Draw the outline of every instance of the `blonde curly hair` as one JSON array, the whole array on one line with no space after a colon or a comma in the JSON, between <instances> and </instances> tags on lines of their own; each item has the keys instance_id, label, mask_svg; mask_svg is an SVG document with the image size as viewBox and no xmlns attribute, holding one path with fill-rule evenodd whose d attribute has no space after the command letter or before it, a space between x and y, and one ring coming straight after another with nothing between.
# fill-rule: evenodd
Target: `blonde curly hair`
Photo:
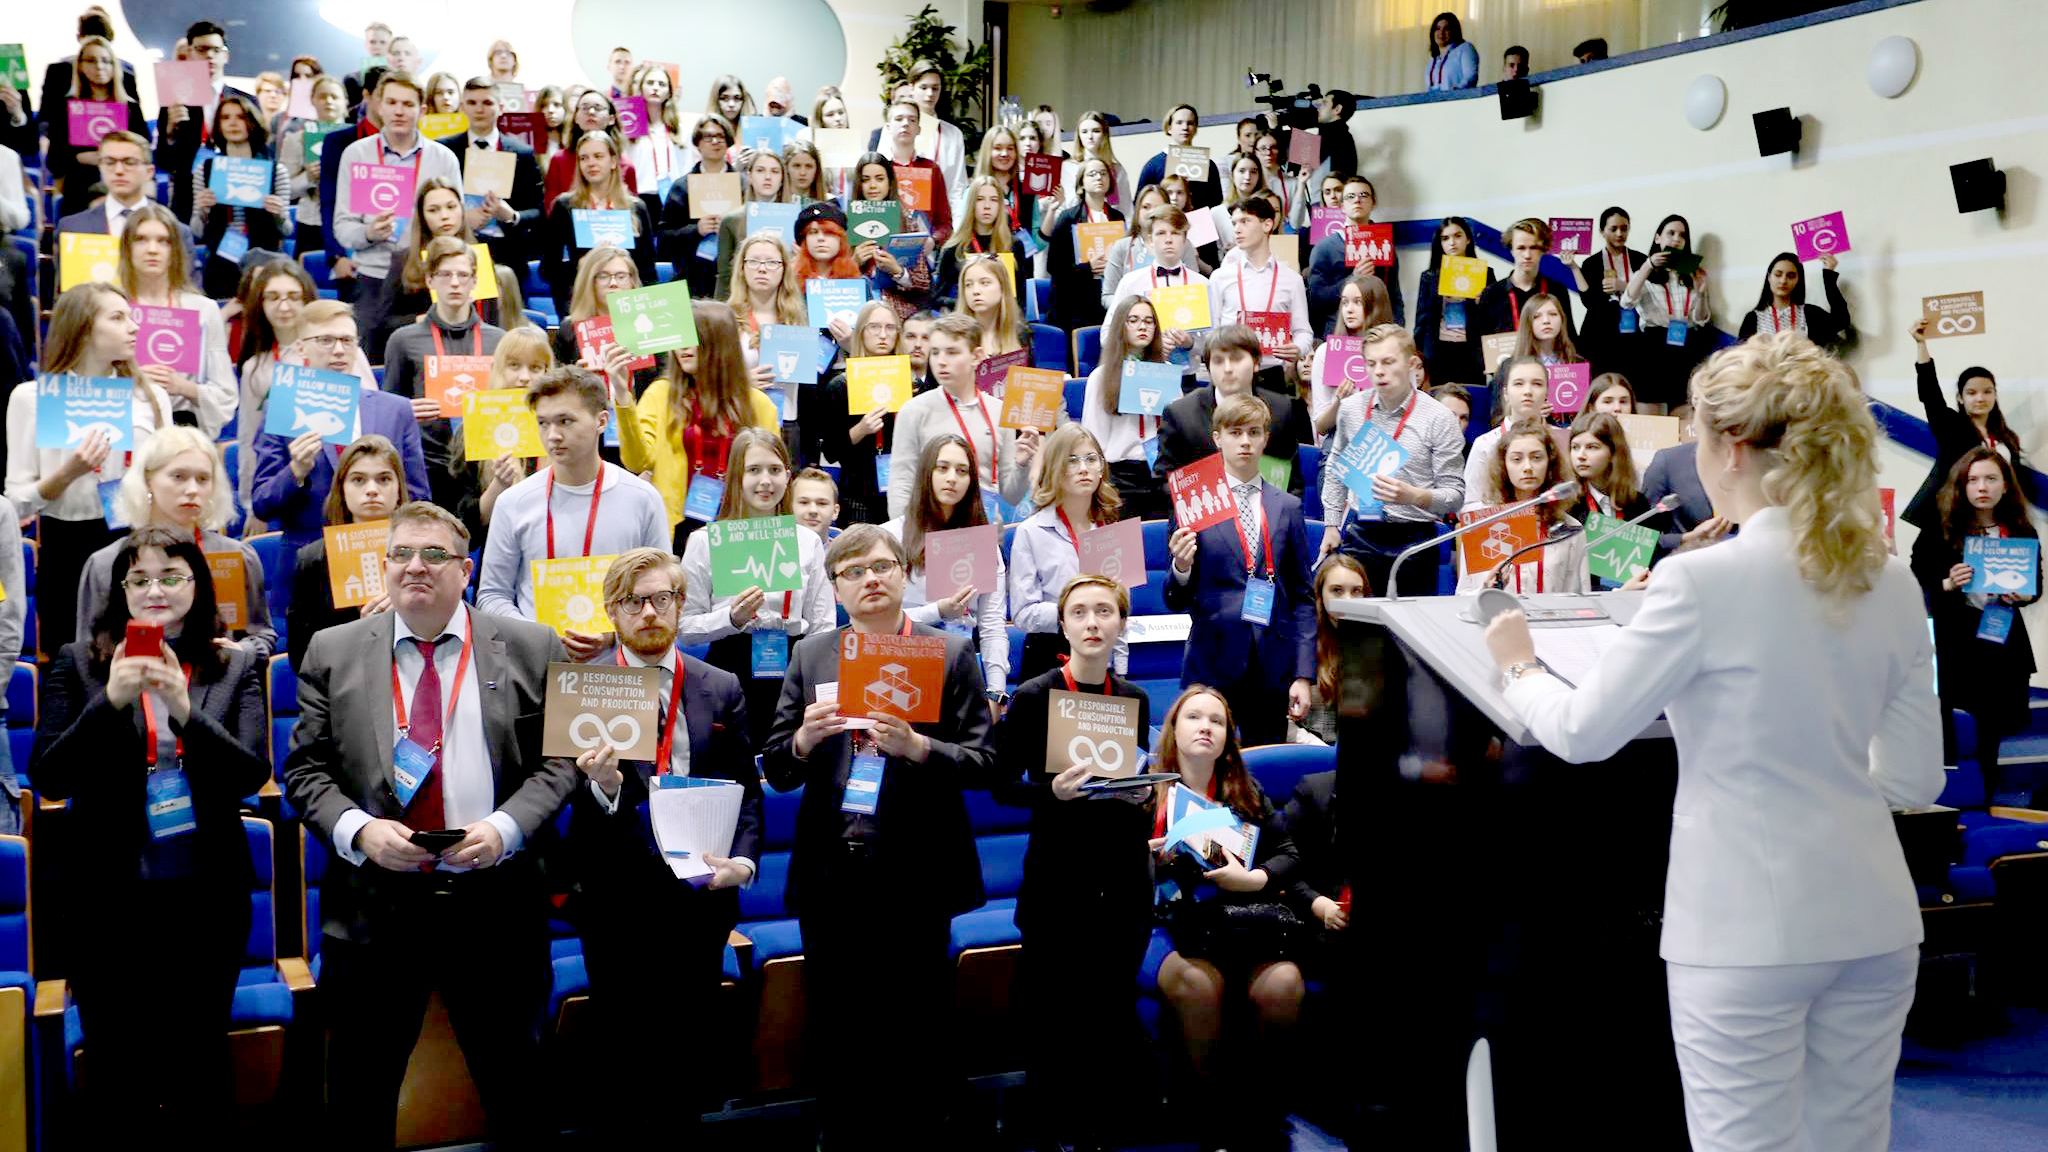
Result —
<instances>
[{"instance_id":1,"label":"blonde curly hair","mask_svg":"<svg viewBox=\"0 0 2048 1152\"><path fill-rule=\"evenodd\" d=\"M1876 425L1855 376L1840 361L1797 332L1787 332L1735 345L1715 354L1694 372L1689 385L1696 426L1749 445L1763 454L1767 467L1760 481L1765 499L1785 509L1794 532L1797 568L1804 579L1839 608L1849 598L1869 591L1887 560L1876 483Z\"/></svg>"}]
</instances>

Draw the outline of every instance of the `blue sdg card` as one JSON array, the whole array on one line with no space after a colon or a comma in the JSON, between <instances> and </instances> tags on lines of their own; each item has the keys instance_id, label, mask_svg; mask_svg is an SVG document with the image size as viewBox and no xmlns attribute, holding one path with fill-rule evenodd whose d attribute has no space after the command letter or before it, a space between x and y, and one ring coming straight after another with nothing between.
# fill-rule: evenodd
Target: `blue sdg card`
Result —
<instances>
[{"instance_id":1,"label":"blue sdg card","mask_svg":"<svg viewBox=\"0 0 2048 1152\"><path fill-rule=\"evenodd\" d=\"M362 386L355 376L297 365L279 365L275 370L273 386L268 400L264 431L291 440L310 432L317 432L325 443L345 446L354 440Z\"/></svg>"},{"instance_id":2,"label":"blue sdg card","mask_svg":"<svg viewBox=\"0 0 2048 1152\"><path fill-rule=\"evenodd\" d=\"M63 450L77 447L91 432L102 432L114 452L133 449L133 385L125 378L98 378L69 374L40 376L36 388L36 448Z\"/></svg>"}]
</instances>

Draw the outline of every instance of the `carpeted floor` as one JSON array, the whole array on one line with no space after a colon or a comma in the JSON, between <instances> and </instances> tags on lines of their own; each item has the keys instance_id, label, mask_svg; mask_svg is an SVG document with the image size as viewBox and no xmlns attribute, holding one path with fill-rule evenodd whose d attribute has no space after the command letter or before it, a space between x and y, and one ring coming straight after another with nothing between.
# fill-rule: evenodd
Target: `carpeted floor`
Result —
<instances>
[{"instance_id":1,"label":"carpeted floor","mask_svg":"<svg viewBox=\"0 0 2048 1152\"><path fill-rule=\"evenodd\" d=\"M2013 1009L1980 1018L1951 1036L1929 1035L1930 1029L1912 1029L1904 1046L1895 1095L1893 1152L2017 1152L2048 1149L2048 1012L2035 1009Z\"/></svg>"}]
</instances>

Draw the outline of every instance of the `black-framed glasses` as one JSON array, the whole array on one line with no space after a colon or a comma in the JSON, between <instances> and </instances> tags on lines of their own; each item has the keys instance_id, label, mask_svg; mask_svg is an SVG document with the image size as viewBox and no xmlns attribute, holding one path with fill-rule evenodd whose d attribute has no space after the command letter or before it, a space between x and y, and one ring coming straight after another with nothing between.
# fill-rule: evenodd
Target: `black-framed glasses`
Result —
<instances>
[{"instance_id":1,"label":"black-framed glasses","mask_svg":"<svg viewBox=\"0 0 2048 1152\"><path fill-rule=\"evenodd\" d=\"M886 577L903 567L898 561L891 559L879 559L870 563L850 565L841 569L835 579L859 582L872 572L875 576Z\"/></svg>"},{"instance_id":2,"label":"black-framed glasses","mask_svg":"<svg viewBox=\"0 0 2048 1152\"><path fill-rule=\"evenodd\" d=\"M443 548L433 546L425 547L401 546L395 545L388 548L387 553L388 559L401 565L407 565L416 557L429 567L438 568L458 558L458 554Z\"/></svg>"},{"instance_id":3,"label":"black-framed glasses","mask_svg":"<svg viewBox=\"0 0 2048 1152\"><path fill-rule=\"evenodd\" d=\"M666 613L679 601L679 595L671 590L644 595L627 595L615 603L629 615L637 615L650 605L659 613Z\"/></svg>"}]
</instances>

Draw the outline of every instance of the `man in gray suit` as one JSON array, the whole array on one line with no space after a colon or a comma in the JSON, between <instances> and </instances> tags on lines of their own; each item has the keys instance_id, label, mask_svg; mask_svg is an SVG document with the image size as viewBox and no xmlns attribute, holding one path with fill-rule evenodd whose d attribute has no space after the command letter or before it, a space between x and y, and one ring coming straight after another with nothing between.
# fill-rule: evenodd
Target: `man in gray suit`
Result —
<instances>
[{"instance_id":1,"label":"man in gray suit","mask_svg":"<svg viewBox=\"0 0 2048 1152\"><path fill-rule=\"evenodd\" d=\"M283 772L290 801L339 858L325 889L322 990L330 1029L327 1139L334 1149L389 1148L394 1141L398 1095L431 991L439 989L500 1147L541 1140L549 1128L538 1041L550 979L545 902L533 846L578 780L571 760L539 757L547 664L567 659L559 638L541 625L472 611L462 601L471 570L467 532L457 517L417 500L393 513L384 576L392 610L316 634L299 675L301 716Z\"/></svg>"},{"instance_id":2,"label":"man in gray suit","mask_svg":"<svg viewBox=\"0 0 2048 1152\"><path fill-rule=\"evenodd\" d=\"M795 645L762 760L767 781L782 792L802 788L785 902L800 917L813 1044L824 1068L862 1070L826 1078L822 1093L827 1147L862 1142L875 1130L875 1101L918 1102L889 1121L894 1148L940 1147L930 1111L941 1078L953 984L948 949L951 917L984 904L985 893L963 792L990 788L996 767L988 737L992 718L975 654L968 639L909 621L901 609L905 579L904 553L896 538L874 524L846 528L828 550L826 564L851 627L804 638ZM864 685L838 685L842 638L854 633L944 637L945 662L938 721L913 724L884 712L857 723L840 714L838 700L860 699Z\"/></svg>"}]
</instances>

